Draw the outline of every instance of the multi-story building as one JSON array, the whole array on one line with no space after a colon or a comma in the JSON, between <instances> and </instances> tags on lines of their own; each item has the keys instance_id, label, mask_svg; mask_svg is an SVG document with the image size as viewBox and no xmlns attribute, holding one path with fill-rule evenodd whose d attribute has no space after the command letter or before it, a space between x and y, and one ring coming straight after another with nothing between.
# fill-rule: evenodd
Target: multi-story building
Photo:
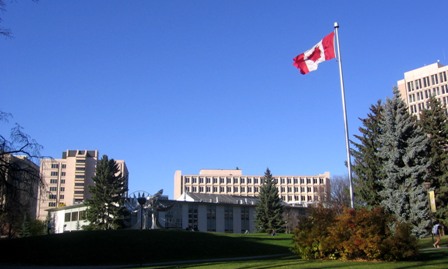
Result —
<instances>
[{"instance_id":1,"label":"multi-story building","mask_svg":"<svg viewBox=\"0 0 448 269\"><path fill-rule=\"evenodd\" d=\"M263 182L263 176L257 175L243 175L242 170L230 170L223 169L219 170L200 170L199 174L183 175L181 171L176 171L174 177L174 198L176 199L185 193L222 194L237 196L244 196L253 197L258 195L261 186ZM324 174L305 176L295 175L273 176L275 182L282 200L288 204L302 206L322 202L326 202L330 195L330 172L325 172Z\"/></svg>"},{"instance_id":2,"label":"multi-story building","mask_svg":"<svg viewBox=\"0 0 448 269\"><path fill-rule=\"evenodd\" d=\"M421 111L427 108L427 103L430 97L434 96L446 107L448 103L448 83L447 79L448 75L448 67L437 62L432 64L413 70L404 73L404 79L398 81L397 86L402 98L406 103L409 108L409 113L419 116Z\"/></svg>"},{"instance_id":3,"label":"multi-story building","mask_svg":"<svg viewBox=\"0 0 448 269\"><path fill-rule=\"evenodd\" d=\"M0 221L0 236L6 235L10 237L17 233L18 229L25 219L35 219L37 204L39 187L42 185L39 173L39 167L27 156L15 156L11 154L3 154L0 154L0 179L2 182L0 185L0 211L8 213L2 215L3 217Z\"/></svg>"},{"instance_id":4,"label":"multi-story building","mask_svg":"<svg viewBox=\"0 0 448 269\"><path fill-rule=\"evenodd\" d=\"M53 208L79 204L92 197L88 188L94 184L92 178L95 174L99 154L97 150L68 150L62 153L62 159L54 159L50 158L42 159L40 167L41 175L45 184L45 189L43 195L40 195L39 205L37 210L37 214L38 219L45 220L48 214L47 210ZM128 171L124 160L115 160L118 165L121 174L126 180L126 189L128 182Z\"/></svg>"}]
</instances>

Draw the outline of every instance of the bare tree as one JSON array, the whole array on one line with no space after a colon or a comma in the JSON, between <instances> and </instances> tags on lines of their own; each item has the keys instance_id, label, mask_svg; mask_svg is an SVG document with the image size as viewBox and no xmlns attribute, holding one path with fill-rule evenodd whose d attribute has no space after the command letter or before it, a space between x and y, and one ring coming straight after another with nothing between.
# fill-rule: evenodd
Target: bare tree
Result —
<instances>
[{"instance_id":1,"label":"bare tree","mask_svg":"<svg viewBox=\"0 0 448 269\"><path fill-rule=\"evenodd\" d=\"M20 228L25 220L35 218L38 188L43 186L43 182L40 176L38 165L35 163L39 162L41 146L27 134L23 132L23 128L16 123L11 129L8 137L0 133L0 233L9 237L13 237L18 234ZM8 123L8 119L12 118L11 114L5 113L0 111L0 124Z\"/></svg>"},{"instance_id":2,"label":"bare tree","mask_svg":"<svg viewBox=\"0 0 448 269\"><path fill-rule=\"evenodd\" d=\"M350 189L349 180L348 176L342 177L344 176L334 176L331 180L331 190L330 205L335 208L340 209L351 206L350 205Z\"/></svg>"},{"instance_id":3,"label":"bare tree","mask_svg":"<svg viewBox=\"0 0 448 269\"><path fill-rule=\"evenodd\" d=\"M9 29L4 28L0 26L0 35L8 37L11 37L12 34ZM5 4L4 0L0 0L0 14L6 11L6 7L5 9L6 4ZM0 16L0 23L2 22L2 18Z\"/></svg>"}]
</instances>

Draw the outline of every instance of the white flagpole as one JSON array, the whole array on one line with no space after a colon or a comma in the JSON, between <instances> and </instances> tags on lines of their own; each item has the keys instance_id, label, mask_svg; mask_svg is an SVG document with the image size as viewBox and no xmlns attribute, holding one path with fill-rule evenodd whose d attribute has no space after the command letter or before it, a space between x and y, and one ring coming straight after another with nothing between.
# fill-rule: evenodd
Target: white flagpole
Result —
<instances>
[{"instance_id":1,"label":"white flagpole","mask_svg":"<svg viewBox=\"0 0 448 269\"><path fill-rule=\"evenodd\" d=\"M339 26L337 22L335 22L334 25L337 47L337 56L339 68L340 78L340 82L342 99L343 113L345 129L345 137L346 147L347 161L350 191L350 196L351 208L354 208L354 202L353 187L351 167L351 160L349 142L349 134L347 116L345 100L344 82L343 78L342 63L340 52L340 48L338 34L338 30Z\"/></svg>"}]
</instances>

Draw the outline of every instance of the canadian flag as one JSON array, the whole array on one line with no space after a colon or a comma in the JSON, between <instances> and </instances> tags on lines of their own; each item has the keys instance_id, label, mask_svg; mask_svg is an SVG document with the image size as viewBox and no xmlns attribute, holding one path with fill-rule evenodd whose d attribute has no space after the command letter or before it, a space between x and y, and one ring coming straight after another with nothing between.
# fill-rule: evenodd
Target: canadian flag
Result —
<instances>
[{"instance_id":1,"label":"canadian flag","mask_svg":"<svg viewBox=\"0 0 448 269\"><path fill-rule=\"evenodd\" d=\"M334 32L333 32L326 36L318 43L312 48L301 54L297 56L293 59L293 65L299 69L301 74L306 74L317 69L319 63L335 58L334 43Z\"/></svg>"}]
</instances>

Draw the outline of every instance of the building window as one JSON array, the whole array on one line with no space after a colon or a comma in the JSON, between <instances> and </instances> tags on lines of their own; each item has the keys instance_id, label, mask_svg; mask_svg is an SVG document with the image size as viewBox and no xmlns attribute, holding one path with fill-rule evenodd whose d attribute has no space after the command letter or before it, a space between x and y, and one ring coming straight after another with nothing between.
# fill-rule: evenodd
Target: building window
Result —
<instances>
[{"instance_id":1,"label":"building window","mask_svg":"<svg viewBox=\"0 0 448 269\"><path fill-rule=\"evenodd\" d=\"M207 231L211 232L215 232L216 230L216 206L207 206Z\"/></svg>"},{"instance_id":2,"label":"building window","mask_svg":"<svg viewBox=\"0 0 448 269\"><path fill-rule=\"evenodd\" d=\"M84 187L84 182L75 182L75 187Z\"/></svg>"},{"instance_id":3,"label":"building window","mask_svg":"<svg viewBox=\"0 0 448 269\"><path fill-rule=\"evenodd\" d=\"M58 176L58 172L51 172L51 176Z\"/></svg>"},{"instance_id":4,"label":"building window","mask_svg":"<svg viewBox=\"0 0 448 269\"><path fill-rule=\"evenodd\" d=\"M238 178L236 177L233 178L233 183L236 184L238 184Z\"/></svg>"},{"instance_id":5,"label":"building window","mask_svg":"<svg viewBox=\"0 0 448 269\"><path fill-rule=\"evenodd\" d=\"M185 191L188 192L190 191L190 188L189 187L185 187Z\"/></svg>"},{"instance_id":6,"label":"building window","mask_svg":"<svg viewBox=\"0 0 448 269\"><path fill-rule=\"evenodd\" d=\"M229 184L231 183L231 178L229 177L226 178L226 183Z\"/></svg>"},{"instance_id":7,"label":"building window","mask_svg":"<svg viewBox=\"0 0 448 269\"><path fill-rule=\"evenodd\" d=\"M197 183L197 178L195 177L192 178L192 183Z\"/></svg>"},{"instance_id":8,"label":"building window","mask_svg":"<svg viewBox=\"0 0 448 269\"><path fill-rule=\"evenodd\" d=\"M188 224L190 229L198 230L198 209L197 205L189 205L188 210Z\"/></svg>"},{"instance_id":9,"label":"building window","mask_svg":"<svg viewBox=\"0 0 448 269\"><path fill-rule=\"evenodd\" d=\"M65 213L65 222L70 222L71 221L70 216L71 218L71 214L69 213Z\"/></svg>"},{"instance_id":10,"label":"building window","mask_svg":"<svg viewBox=\"0 0 448 269\"><path fill-rule=\"evenodd\" d=\"M217 191L217 187L213 187L213 192L216 193Z\"/></svg>"},{"instance_id":11,"label":"building window","mask_svg":"<svg viewBox=\"0 0 448 269\"><path fill-rule=\"evenodd\" d=\"M76 167L76 171L85 171L85 167Z\"/></svg>"},{"instance_id":12,"label":"building window","mask_svg":"<svg viewBox=\"0 0 448 269\"><path fill-rule=\"evenodd\" d=\"M189 183L190 182L190 178L186 177L185 179L185 183Z\"/></svg>"},{"instance_id":13,"label":"building window","mask_svg":"<svg viewBox=\"0 0 448 269\"><path fill-rule=\"evenodd\" d=\"M249 214L250 216L249 208L247 207L242 207L241 210L241 233L246 233L244 232L249 231L250 226L249 221Z\"/></svg>"},{"instance_id":14,"label":"building window","mask_svg":"<svg viewBox=\"0 0 448 269\"><path fill-rule=\"evenodd\" d=\"M197 187L192 187L192 192L197 192Z\"/></svg>"},{"instance_id":15,"label":"building window","mask_svg":"<svg viewBox=\"0 0 448 269\"><path fill-rule=\"evenodd\" d=\"M236 193L237 193L239 188L237 187L233 187L233 192Z\"/></svg>"},{"instance_id":16,"label":"building window","mask_svg":"<svg viewBox=\"0 0 448 269\"><path fill-rule=\"evenodd\" d=\"M258 184L259 183L259 179L258 178L254 178L254 184Z\"/></svg>"},{"instance_id":17,"label":"building window","mask_svg":"<svg viewBox=\"0 0 448 269\"><path fill-rule=\"evenodd\" d=\"M290 192L292 192L292 188L291 187L287 187L287 191Z\"/></svg>"},{"instance_id":18,"label":"building window","mask_svg":"<svg viewBox=\"0 0 448 269\"><path fill-rule=\"evenodd\" d=\"M287 184L291 184L291 178L287 178Z\"/></svg>"},{"instance_id":19,"label":"building window","mask_svg":"<svg viewBox=\"0 0 448 269\"><path fill-rule=\"evenodd\" d=\"M59 168L59 165L57 164L51 164L51 168Z\"/></svg>"},{"instance_id":20,"label":"building window","mask_svg":"<svg viewBox=\"0 0 448 269\"><path fill-rule=\"evenodd\" d=\"M220 193L224 193L224 187L220 187Z\"/></svg>"},{"instance_id":21,"label":"building window","mask_svg":"<svg viewBox=\"0 0 448 269\"><path fill-rule=\"evenodd\" d=\"M61 176L66 176L66 172L61 172Z\"/></svg>"},{"instance_id":22,"label":"building window","mask_svg":"<svg viewBox=\"0 0 448 269\"><path fill-rule=\"evenodd\" d=\"M79 214L79 220L85 220L86 218L86 211L84 210L82 211L80 211Z\"/></svg>"},{"instance_id":23,"label":"building window","mask_svg":"<svg viewBox=\"0 0 448 269\"><path fill-rule=\"evenodd\" d=\"M63 200L64 199L64 195L60 195L59 198Z\"/></svg>"},{"instance_id":24,"label":"building window","mask_svg":"<svg viewBox=\"0 0 448 269\"><path fill-rule=\"evenodd\" d=\"M285 192L285 187L281 187L281 192Z\"/></svg>"},{"instance_id":25,"label":"building window","mask_svg":"<svg viewBox=\"0 0 448 269\"><path fill-rule=\"evenodd\" d=\"M311 187L307 187L307 192L311 192Z\"/></svg>"},{"instance_id":26,"label":"building window","mask_svg":"<svg viewBox=\"0 0 448 269\"><path fill-rule=\"evenodd\" d=\"M313 184L317 184L317 178L313 178Z\"/></svg>"},{"instance_id":27,"label":"building window","mask_svg":"<svg viewBox=\"0 0 448 269\"><path fill-rule=\"evenodd\" d=\"M80 190L81 191L76 190L74 191L75 195L78 194L84 194L84 191Z\"/></svg>"},{"instance_id":28,"label":"building window","mask_svg":"<svg viewBox=\"0 0 448 269\"><path fill-rule=\"evenodd\" d=\"M50 187L50 189L49 187L50 191L57 191L57 187Z\"/></svg>"},{"instance_id":29,"label":"building window","mask_svg":"<svg viewBox=\"0 0 448 269\"><path fill-rule=\"evenodd\" d=\"M75 175L75 178L78 179L84 179L84 175Z\"/></svg>"},{"instance_id":30,"label":"building window","mask_svg":"<svg viewBox=\"0 0 448 269\"><path fill-rule=\"evenodd\" d=\"M71 215L71 221L77 221L78 219L78 212L72 212Z\"/></svg>"},{"instance_id":31,"label":"building window","mask_svg":"<svg viewBox=\"0 0 448 269\"><path fill-rule=\"evenodd\" d=\"M299 188L298 187L294 187L294 192L299 192Z\"/></svg>"},{"instance_id":32,"label":"building window","mask_svg":"<svg viewBox=\"0 0 448 269\"><path fill-rule=\"evenodd\" d=\"M204 189L201 185L199 188L199 192L202 192L200 193L204 192Z\"/></svg>"},{"instance_id":33,"label":"building window","mask_svg":"<svg viewBox=\"0 0 448 269\"><path fill-rule=\"evenodd\" d=\"M204 183L204 178L202 177L199 178L199 183Z\"/></svg>"},{"instance_id":34,"label":"building window","mask_svg":"<svg viewBox=\"0 0 448 269\"><path fill-rule=\"evenodd\" d=\"M307 178L307 184L311 184L311 179L309 178Z\"/></svg>"},{"instance_id":35,"label":"building window","mask_svg":"<svg viewBox=\"0 0 448 269\"><path fill-rule=\"evenodd\" d=\"M57 179L50 179L50 184L56 184L57 183Z\"/></svg>"},{"instance_id":36,"label":"building window","mask_svg":"<svg viewBox=\"0 0 448 269\"><path fill-rule=\"evenodd\" d=\"M254 187L254 192L257 193L259 192L259 187Z\"/></svg>"},{"instance_id":37,"label":"building window","mask_svg":"<svg viewBox=\"0 0 448 269\"><path fill-rule=\"evenodd\" d=\"M222 177L220 177L220 183L224 183L224 178Z\"/></svg>"},{"instance_id":38,"label":"building window","mask_svg":"<svg viewBox=\"0 0 448 269\"><path fill-rule=\"evenodd\" d=\"M76 163L85 163L86 161L86 159L76 159Z\"/></svg>"},{"instance_id":39,"label":"building window","mask_svg":"<svg viewBox=\"0 0 448 269\"><path fill-rule=\"evenodd\" d=\"M62 192L65 191L65 187L60 187L60 191Z\"/></svg>"},{"instance_id":40,"label":"building window","mask_svg":"<svg viewBox=\"0 0 448 269\"><path fill-rule=\"evenodd\" d=\"M49 198L50 200L54 200L58 197L54 194L49 194Z\"/></svg>"},{"instance_id":41,"label":"building window","mask_svg":"<svg viewBox=\"0 0 448 269\"><path fill-rule=\"evenodd\" d=\"M66 164L62 164L61 166L63 170L64 169L66 168Z\"/></svg>"},{"instance_id":42,"label":"building window","mask_svg":"<svg viewBox=\"0 0 448 269\"><path fill-rule=\"evenodd\" d=\"M215 177L213 177L213 183L217 183L217 178Z\"/></svg>"},{"instance_id":43,"label":"building window","mask_svg":"<svg viewBox=\"0 0 448 269\"><path fill-rule=\"evenodd\" d=\"M247 183L250 184L252 183L252 179L251 178L247 178Z\"/></svg>"},{"instance_id":44,"label":"building window","mask_svg":"<svg viewBox=\"0 0 448 269\"><path fill-rule=\"evenodd\" d=\"M240 187L240 192L245 192L245 187Z\"/></svg>"},{"instance_id":45,"label":"building window","mask_svg":"<svg viewBox=\"0 0 448 269\"><path fill-rule=\"evenodd\" d=\"M243 178L241 178L240 181L243 185L245 183L245 179Z\"/></svg>"},{"instance_id":46,"label":"building window","mask_svg":"<svg viewBox=\"0 0 448 269\"><path fill-rule=\"evenodd\" d=\"M323 184L324 182L323 178L320 178L319 181L320 184Z\"/></svg>"},{"instance_id":47,"label":"building window","mask_svg":"<svg viewBox=\"0 0 448 269\"><path fill-rule=\"evenodd\" d=\"M300 178L300 184L304 184L304 178Z\"/></svg>"},{"instance_id":48,"label":"building window","mask_svg":"<svg viewBox=\"0 0 448 269\"><path fill-rule=\"evenodd\" d=\"M285 178L281 178L280 181L281 179L281 184L285 184Z\"/></svg>"},{"instance_id":49,"label":"building window","mask_svg":"<svg viewBox=\"0 0 448 269\"><path fill-rule=\"evenodd\" d=\"M248 193L252 192L252 187L248 186L250 187L247 187L247 192L250 192Z\"/></svg>"},{"instance_id":50,"label":"building window","mask_svg":"<svg viewBox=\"0 0 448 269\"><path fill-rule=\"evenodd\" d=\"M233 232L233 207L227 206L224 209L224 231L227 232Z\"/></svg>"},{"instance_id":51,"label":"building window","mask_svg":"<svg viewBox=\"0 0 448 269\"><path fill-rule=\"evenodd\" d=\"M210 177L206 177L206 183L211 183L211 178Z\"/></svg>"},{"instance_id":52,"label":"building window","mask_svg":"<svg viewBox=\"0 0 448 269\"><path fill-rule=\"evenodd\" d=\"M226 187L226 191L227 193L231 193L231 187Z\"/></svg>"},{"instance_id":53,"label":"building window","mask_svg":"<svg viewBox=\"0 0 448 269\"><path fill-rule=\"evenodd\" d=\"M211 192L211 188L207 186L206 189L206 193L210 193Z\"/></svg>"}]
</instances>

